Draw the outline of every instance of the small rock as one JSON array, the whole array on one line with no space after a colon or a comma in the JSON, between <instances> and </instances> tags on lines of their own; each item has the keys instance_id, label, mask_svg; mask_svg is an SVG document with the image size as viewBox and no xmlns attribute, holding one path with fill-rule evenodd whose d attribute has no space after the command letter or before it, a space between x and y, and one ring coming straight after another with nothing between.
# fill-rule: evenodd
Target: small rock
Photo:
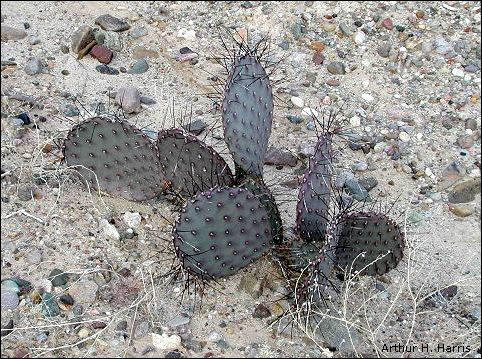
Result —
<instances>
[{"instance_id":1,"label":"small rock","mask_svg":"<svg viewBox=\"0 0 482 359\"><path fill-rule=\"evenodd\" d=\"M215 331L212 331L208 334L207 339L207 340L212 342L216 342L222 339L223 339L222 335L219 333Z\"/></svg>"},{"instance_id":2,"label":"small rock","mask_svg":"<svg viewBox=\"0 0 482 359\"><path fill-rule=\"evenodd\" d=\"M287 165L293 167L295 167L297 163L297 159L290 151L274 147L270 147L267 151L265 159L265 164L270 165L280 165L282 166Z\"/></svg>"},{"instance_id":3,"label":"small rock","mask_svg":"<svg viewBox=\"0 0 482 359\"><path fill-rule=\"evenodd\" d=\"M367 102L372 102L374 100L373 96L367 93L365 93L361 95L362 99L366 101Z\"/></svg>"},{"instance_id":4,"label":"small rock","mask_svg":"<svg viewBox=\"0 0 482 359\"><path fill-rule=\"evenodd\" d=\"M116 75L120 74L118 70L104 64L103 65L99 65L95 67L96 71L97 71L103 74Z\"/></svg>"},{"instance_id":5,"label":"small rock","mask_svg":"<svg viewBox=\"0 0 482 359\"><path fill-rule=\"evenodd\" d=\"M346 23L343 22L339 24L339 27L342 33L346 36L351 36L352 32L352 31Z\"/></svg>"},{"instance_id":6,"label":"small rock","mask_svg":"<svg viewBox=\"0 0 482 359\"><path fill-rule=\"evenodd\" d=\"M265 305L261 304L259 304L255 309L252 316L254 317L252 318L258 318L262 319L267 318L271 316L271 312L270 311Z\"/></svg>"},{"instance_id":7,"label":"small rock","mask_svg":"<svg viewBox=\"0 0 482 359\"><path fill-rule=\"evenodd\" d=\"M70 294L65 294L59 297L60 302L66 305L68 305L70 306L74 304L74 300Z\"/></svg>"},{"instance_id":8,"label":"small rock","mask_svg":"<svg viewBox=\"0 0 482 359\"><path fill-rule=\"evenodd\" d=\"M116 103L121 106L124 111L129 114L134 113L140 112L141 108L139 91L133 87L123 87L117 91L115 99Z\"/></svg>"},{"instance_id":9,"label":"small rock","mask_svg":"<svg viewBox=\"0 0 482 359\"><path fill-rule=\"evenodd\" d=\"M152 339L152 344L157 350L161 352L163 351L179 349L181 348L181 337L177 335L172 335L170 336L165 333L161 335L155 333L151 333Z\"/></svg>"},{"instance_id":10,"label":"small rock","mask_svg":"<svg viewBox=\"0 0 482 359\"><path fill-rule=\"evenodd\" d=\"M350 119L350 125L353 127L359 127L361 125L361 121L360 117L355 115L351 118Z\"/></svg>"},{"instance_id":11,"label":"small rock","mask_svg":"<svg viewBox=\"0 0 482 359\"><path fill-rule=\"evenodd\" d=\"M30 45L36 45L40 43L41 42L40 38L36 37L32 37L29 41Z\"/></svg>"},{"instance_id":12,"label":"small rock","mask_svg":"<svg viewBox=\"0 0 482 359\"><path fill-rule=\"evenodd\" d=\"M434 42L435 50L438 54L443 55L444 55L455 50L453 48L443 37L444 36L439 36L434 39Z\"/></svg>"},{"instance_id":13,"label":"small rock","mask_svg":"<svg viewBox=\"0 0 482 359\"><path fill-rule=\"evenodd\" d=\"M479 69L478 67L473 64L469 64L465 66L464 69L465 72L474 73L476 73Z\"/></svg>"},{"instance_id":14,"label":"small rock","mask_svg":"<svg viewBox=\"0 0 482 359\"><path fill-rule=\"evenodd\" d=\"M301 117L293 115L288 115L286 116L288 120L292 123L297 124L301 123L304 120Z\"/></svg>"},{"instance_id":15,"label":"small rock","mask_svg":"<svg viewBox=\"0 0 482 359\"><path fill-rule=\"evenodd\" d=\"M381 22L383 23L381 23L383 27L389 30L392 30L394 26L393 27L393 23L391 19L390 18L386 18Z\"/></svg>"},{"instance_id":16,"label":"small rock","mask_svg":"<svg viewBox=\"0 0 482 359\"><path fill-rule=\"evenodd\" d=\"M399 139L403 142L409 142L410 140L410 135L407 133L403 131L402 130L399 134Z\"/></svg>"},{"instance_id":17,"label":"small rock","mask_svg":"<svg viewBox=\"0 0 482 359\"><path fill-rule=\"evenodd\" d=\"M134 331L134 338L139 339L145 336L149 331L150 327L149 322L146 321L142 321L137 324Z\"/></svg>"},{"instance_id":18,"label":"small rock","mask_svg":"<svg viewBox=\"0 0 482 359\"><path fill-rule=\"evenodd\" d=\"M182 314L180 315L179 315L170 320L167 324L168 327L173 328L179 327L182 326L189 324L190 320L191 319L187 316Z\"/></svg>"},{"instance_id":19,"label":"small rock","mask_svg":"<svg viewBox=\"0 0 482 359\"><path fill-rule=\"evenodd\" d=\"M12 40L14 41L24 39L27 35L27 33L23 30L18 29L8 26L3 26L2 24L1 29L1 40L2 42L6 42Z\"/></svg>"},{"instance_id":20,"label":"small rock","mask_svg":"<svg viewBox=\"0 0 482 359\"><path fill-rule=\"evenodd\" d=\"M358 201L364 201L369 195L366 189L355 179L347 179L344 184L344 186L349 194Z\"/></svg>"},{"instance_id":21,"label":"small rock","mask_svg":"<svg viewBox=\"0 0 482 359\"><path fill-rule=\"evenodd\" d=\"M298 147L297 151L298 155L304 158L308 158L314 155L315 151L315 145L313 144L305 143L301 143L303 144L299 144Z\"/></svg>"},{"instance_id":22,"label":"small rock","mask_svg":"<svg viewBox=\"0 0 482 359\"><path fill-rule=\"evenodd\" d=\"M71 104L67 104L63 107L62 112L66 117L74 117L79 115L80 113L79 109L75 106Z\"/></svg>"},{"instance_id":23,"label":"small rock","mask_svg":"<svg viewBox=\"0 0 482 359\"><path fill-rule=\"evenodd\" d=\"M41 73L43 70L43 66L41 61L37 58L34 57L29 59L24 68L24 71L29 75L35 75Z\"/></svg>"},{"instance_id":24,"label":"small rock","mask_svg":"<svg viewBox=\"0 0 482 359\"><path fill-rule=\"evenodd\" d=\"M94 281L90 280L82 280L84 281L75 282L71 285L69 289L70 295L74 298L76 302L80 304L84 304L88 305L94 302L96 298L98 289L98 285Z\"/></svg>"},{"instance_id":25,"label":"small rock","mask_svg":"<svg viewBox=\"0 0 482 359\"><path fill-rule=\"evenodd\" d=\"M476 194L480 193L481 179L480 177L476 177L478 178L471 179L460 183L455 186L449 194L448 198L449 202L455 204L462 203L466 203L470 202L474 200Z\"/></svg>"},{"instance_id":26,"label":"small rock","mask_svg":"<svg viewBox=\"0 0 482 359\"><path fill-rule=\"evenodd\" d=\"M101 219L99 222L99 230L104 238L108 240L112 240L117 241L121 238L120 237L119 233L114 225L110 224L106 219Z\"/></svg>"},{"instance_id":27,"label":"small rock","mask_svg":"<svg viewBox=\"0 0 482 359\"><path fill-rule=\"evenodd\" d=\"M1 290L9 290L15 292L15 293L19 293L20 291L19 285L13 280L5 280L1 282Z\"/></svg>"},{"instance_id":28,"label":"small rock","mask_svg":"<svg viewBox=\"0 0 482 359\"><path fill-rule=\"evenodd\" d=\"M464 77L465 75L464 71L463 70L463 69L457 67L452 70L452 74L457 77Z\"/></svg>"},{"instance_id":29,"label":"small rock","mask_svg":"<svg viewBox=\"0 0 482 359\"><path fill-rule=\"evenodd\" d=\"M178 37L183 38L187 40L194 41L196 38L196 34L195 30L189 30L185 28L182 28L178 31L177 36Z\"/></svg>"},{"instance_id":30,"label":"small rock","mask_svg":"<svg viewBox=\"0 0 482 359\"><path fill-rule=\"evenodd\" d=\"M457 143L461 148L465 149L468 149L472 147L474 143L474 139L472 135L462 135L457 138Z\"/></svg>"},{"instance_id":31,"label":"small rock","mask_svg":"<svg viewBox=\"0 0 482 359\"><path fill-rule=\"evenodd\" d=\"M68 54L69 52L69 47L64 44L62 44L60 48L60 51L65 54Z\"/></svg>"},{"instance_id":32,"label":"small rock","mask_svg":"<svg viewBox=\"0 0 482 359\"><path fill-rule=\"evenodd\" d=\"M31 249L27 254L26 259L29 264L38 264L42 261L42 257L41 252L37 249Z\"/></svg>"},{"instance_id":33,"label":"small rock","mask_svg":"<svg viewBox=\"0 0 482 359\"><path fill-rule=\"evenodd\" d=\"M378 185L378 182L376 178L372 177L365 177L361 179L360 178L359 182L368 192L370 191Z\"/></svg>"},{"instance_id":34,"label":"small rock","mask_svg":"<svg viewBox=\"0 0 482 359\"><path fill-rule=\"evenodd\" d=\"M130 31L130 36L135 39L145 36L148 32L147 31L144 27L138 27Z\"/></svg>"},{"instance_id":35,"label":"small rock","mask_svg":"<svg viewBox=\"0 0 482 359\"><path fill-rule=\"evenodd\" d=\"M476 131L477 129L477 121L473 118L469 118L471 119L467 119L465 123L465 129L469 129L473 131Z\"/></svg>"},{"instance_id":36,"label":"small rock","mask_svg":"<svg viewBox=\"0 0 482 359\"><path fill-rule=\"evenodd\" d=\"M366 36L364 32L362 31L357 31L354 36L353 38L354 42L358 45L360 45L364 43L366 39Z\"/></svg>"},{"instance_id":37,"label":"small rock","mask_svg":"<svg viewBox=\"0 0 482 359\"><path fill-rule=\"evenodd\" d=\"M60 314L60 309L57 303L55 296L50 293L46 292L42 294L42 314L46 317L54 317Z\"/></svg>"},{"instance_id":38,"label":"small rock","mask_svg":"<svg viewBox=\"0 0 482 359\"><path fill-rule=\"evenodd\" d=\"M59 287L65 285L67 282L68 277L67 274L56 268L50 272L48 278L52 283L53 287Z\"/></svg>"},{"instance_id":39,"label":"small rock","mask_svg":"<svg viewBox=\"0 0 482 359\"><path fill-rule=\"evenodd\" d=\"M20 113L20 114L15 116L16 119L20 119L21 121L21 125L30 125L31 121L30 118L27 113Z\"/></svg>"},{"instance_id":40,"label":"small rock","mask_svg":"<svg viewBox=\"0 0 482 359\"><path fill-rule=\"evenodd\" d=\"M62 69L61 74L66 76L70 74L71 73L67 70L63 70Z\"/></svg>"},{"instance_id":41,"label":"small rock","mask_svg":"<svg viewBox=\"0 0 482 359\"><path fill-rule=\"evenodd\" d=\"M130 25L126 22L110 15L108 14L107 14L99 16L95 21L95 24L99 25L102 29L108 31L121 32L130 29Z\"/></svg>"},{"instance_id":42,"label":"small rock","mask_svg":"<svg viewBox=\"0 0 482 359\"><path fill-rule=\"evenodd\" d=\"M202 119L198 119L182 127L185 129L185 130L197 136L201 134L203 132L207 125Z\"/></svg>"},{"instance_id":43,"label":"small rock","mask_svg":"<svg viewBox=\"0 0 482 359\"><path fill-rule=\"evenodd\" d=\"M366 162L362 161L357 161L351 166L354 171L357 171L362 172L367 170L368 168L368 164Z\"/></svg>"},{"instance_id":44,"label":"small rock","mask_svg":"<svg viewBox=\"0 0 482 359\"><path fill-rule=\"evenodd\" d=\"M449 206L450 211L457 216L462 217L467 217L471 215L475 212L475 207L469 204L455 204L457 205L453 205Z\"/></svg>"},{"instance_id":45,"label":"small rock","mask_svg":"<svg viewBox=\"0 0 482 359\"><path fill-rule=\"evenodd\" d=\"M378 47L377 52L379 55L380 56L384 58L388 58L389 56L390 51L392 47L391 43L389 42L384 42Z\"/></svg>"},{"instance_id":46,"label":"small rock","mask_svg":"<svg viewBox=\"0 0 482 359\"><path fill-rule=\"evenodd\" d=\"M341 62L331 62L327 67L328 72L332 74L346 74L345 67L345 65Z\"/></svg>"},{"instance_id":47,"label":"small rock","mask_svg":"<svg viewBox=\"0 0 482 359\"><path fill-rule=\"evenodd\" d=\"M149 97L141 95L140 98L140 102L143 104L148 105L152 105L158 103L155 100Z\"/></svg>"},{"instance_id":48,"label":"small rock","mask_svg":"<svg viewBox=\"0 0 482 359\"><path fill-rule=\"evenodd\" d=\"M145 59L141 59L134 63L131 68L128 72L130 74L140 74L144 73L148 70L149 66L146 59L144 58Z\"/></svg>"},{"instance_id":49,"label":"small rock","mask_svg":"<svg viewBox=\"0 0 482 359\"><path fill-rule=\"evenodd\" d=\"M302 98L294 96L291 97L291 103L292 101L293 105L299 108L302 108L304 104L304 102Z\"/></svg>"},{"instance_id":50,"label":"small rock","mask_svg":"<svg viewBox=\"0 0 482 359\"><path fill-rule=\"evenodd\" d=\"M285 51L289 49L289 41L287 40L283 40L282 42L277 45L282 49L285 50Z\"/></svg>"},{"instance_id":51,"label":"small rock","mask_svg":"<svg viewBox=\"0 0 482 359\"><path fill-rule=\"evenodd\" d=\"M141 216L138 212L125 212L123 216L123 219L124 221L130 228L135 229L139 227L140 226L142 217Z\"/></svg>"},{"instance_id":52,"label":"small rock","mask_svg":"<svg viewBox=\"0 0 482 359\"><path fill-rule=\"evenodd\" d=\"M76 30L72 36L71 48L74 53L79 53L79 51L83 49L90 43L94 40L94 35L91 27L87 25L83 25L77 31Z\"/></svg>"},{"instance_id":53,"label":"small rock","mask_svg":"<svg viewBox=\"0 0 482 359\"><path fill-rule=\"evenodd\" d=\"M1 307L2 311L5 310L14 309L18 306L19 302L19 298L17 293L11 290L9 290L1 289Z\"/></svg>"},{"instance_id":54,"label":"small rock","mask_svg":"<svg viewBox=\"0 0 482 359\"><path fill-rule=\"evenodd\" d=\"M260 275L259 271L256 271L252 273L246 273L241 279L238 285L238 290L242 290L249 294L255 299L259 298L263 292L263 281L259 280Z\"/></svg>"},{"instance_id":55,"label":"small rock","mask_svg":"<svg viewBox=\"0 0 482 359\"><path fill-rule=\"evenodd\" d=\"M113 52L105 46L103 45L95 45L90 51L90 55L95 58L100 62L106 64L110 63L112 59L113 56Z\"/></svg>"},{"instance_id":56,"label":"small rock","mask_svg":"<svg viewBox=\"0 0 482 359\"><path fill-rule=\"evenodd\" d=\"M13 330L14 324L12 319L10 319L6 325L1 327L1 337L7 336L8 335L13 332ZM24 357L22 356L16 356L14 353L14 357ZM4 309L2 304L2 310ZM2 301L3 303L3 300Z\"/></svg>"},{"instance_id":57,"label":"small rock","mask_svg":"<svg viewBox=\"0 0 482 359\"><path fill-rule=\"evenodd\" d=\"M86 338L90 333L89 329L88 329L84 327L85 328L81 328L77 334L80 338Z\"/></svg>"}]
</instances>

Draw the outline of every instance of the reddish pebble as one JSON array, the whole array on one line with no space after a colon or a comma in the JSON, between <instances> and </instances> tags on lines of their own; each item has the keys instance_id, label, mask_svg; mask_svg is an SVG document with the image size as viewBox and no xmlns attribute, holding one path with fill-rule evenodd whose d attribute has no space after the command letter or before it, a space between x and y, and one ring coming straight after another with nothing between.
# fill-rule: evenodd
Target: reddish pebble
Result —
<instances>
[{"instance_id":1,"label":"reddish pebble","mask_svg":"<svg viewBox=\"0 0 482 359\"><path fill-rule=\"evenodd\" d=\"M319 65L323 64L324 60L324 56L321 52L317 51L314 54L312 59L315 65Z\"/></svg>"},{"instance_id":2,"label":"reddish pebble","mask_svg":"<svg viewBox=\"0 0 482 359\"><path fill-rule=\"evenodd\" d=\"M113 55L112 51L106 47L102 45L96 45L90 50L90 55L95 58L100 62L106 64L110 63L112 59Z\"/></svg>"},{"instance_id":3,"label":"reddish pebble","mask_svg":"<svg viewBox=\"0 0 482 359\"><path fill-rule=\"evenodd\" d=\"M393 28L393 23L391 19L389 18L387 18L382 21L382 26L389 30L392 30Z\"/></svg>"}]
</instances>

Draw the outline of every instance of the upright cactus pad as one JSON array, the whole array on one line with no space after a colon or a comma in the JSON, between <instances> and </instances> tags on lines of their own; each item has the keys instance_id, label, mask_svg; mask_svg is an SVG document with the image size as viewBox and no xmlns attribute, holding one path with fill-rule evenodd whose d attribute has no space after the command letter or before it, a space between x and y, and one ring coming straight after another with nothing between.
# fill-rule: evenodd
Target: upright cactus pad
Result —
<instances>
[{"instance_id":1,"label":"upright cactus pad","mask_svg":"<svg viewBox=\"0 0 482 359\"><path fill-rule=\"evenodd\" d=\"M274 197L268 187L263 182L262 178L254 178L248 177L242 182L241 187L244 187L251 191L255 196L257 196L267 212L269 217L269 221L271 228L272 237L275 244L280 244L283 239L283 230L281 217Z\"/></svg>"},{"instance_id":2,"label":"upright cactus pad","mask_svg":"<svg viewBox=\"0 0 482 359\"><path fill-rule=\"evenodd\" d=\"M302 239L307 242L318 241L324 241L325 232L329 217L329 208L332 189L331 185L332 173L332 140L330 135L325 136L321 136L316 146L315 154L310 158L308 170L304 175L298 196L296 224L295 229Z\"/></svg>"},{"instance_id":3,"label":"upright cactus pad","mask_svg":"<svg viewBox=\"0 0 482 359\"><path fill-rule=\"evenodd\" d=\"M222 157L209 146L195 137L186 133L179 129L164 130L159 132L157 143L161 165L161 171L166 178L170 183L174 191L180 192L184 195L191 196L199 192L207 190L217 186L230 186L233 182L233 177L230 168Z\"/></svg>"},{"instance_id":4,"label":"upright cactus pad","mask_svg":"<svg viewBox=\"0 0 482 359\"><path fill-rule=\"evenodd\" d=\"M63 144L63 153L65 162L69 166L76 166L83 179L87 181L92 188L97 189L97 180L99 184L99 189L113 195L119 195L127 199L139 201L154 197L161 192L161 178L159 174L159 160L156 147L151 142L140 130L123 120L113 120L102 117L96 117L85 121L73 127L69 132Z\"/></svg>"},{"instance_id":5,"label":"upright cactus pad","mask_svg":"<svg viewBox=\"0 0 482 359\"><path fill-rule=\"evenodd\" d=\"M399 225L382 213L366 212L349 213L342 220L340 224L340 237L336 252L337 264L342 268L352 268L352 272L357 271L364 275L381 275L386 273L397 266L402 257L405 244L404 235ZM375 260L375 262L364 269L363 268ZM381 255L384 258L378 259Z\"/></svg>"},{"instance_id":6,"label":"upright cactus pad","mask_svg":"<svg viewBox=\"0 0 482 359\"><path fill-rule=\"evenodd\" d=\"M233 64L227 80L222 106L222 116L225 140L237 166L248 175L262 177L264 160L271 131L274 104L272 90L268 76L265 70L256 57L249 54L237 57Z\"/></svg>"},{"instance_id":7,"label":"upright cactus pad","mask_svg":"<svg viewBox=\"0 0 482 359\"><path fill-rule=\"evenodd\" d=\"M173 242L176 253L186 271L205 279L229 276L257 259L270 248L271 234L267 212L256 196L247 189L226 187L216 188L199 194L187 202L173 228Z\"/></svg>"}]
</instances>

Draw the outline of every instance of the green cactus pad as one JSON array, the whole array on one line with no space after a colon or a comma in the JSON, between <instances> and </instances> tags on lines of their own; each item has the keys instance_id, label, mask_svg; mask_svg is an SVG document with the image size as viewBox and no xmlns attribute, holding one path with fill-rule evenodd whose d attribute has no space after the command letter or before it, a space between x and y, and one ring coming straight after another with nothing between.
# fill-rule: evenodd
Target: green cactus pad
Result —
<instances>
[{"instance_id":1,"label":"green cactus pad","mask_svg":"<svg viewBox=\"0 0 482 359\"><path fill-rule=\"evenodd\" d=\"M112 120L104 117L96 117L87 120L73 127L69 132L63 144L63 154L65 162L68 166L78 166L77 169L82 178L87 181L91 188L97 189L97 180L99 184L99 189L113 195L119 195L129 200L142 201L153 197L161 192L161 178L159 174L159 160L156 147L141 131L126 121L116 119Z\"/></svg>"},{"instance_id":2,"label":"green cactus pad","mask_svg":"<svg viewBox=\"0 0 482 359\"><path fill-rule=\"evenodd\" d=\"M405 244L404 235L399 225L382 213L366 212L359 212L346 215L340 222L340 237L336 251L337 265L342 268L352 268L352 272L357 271L364 275L381 275L386 273L395 268L403 257L403 252ZM375 260L376 261L363 270L363 268ZM381 255L384 258L378 259Z\"/></svg>"},{"instance_id":3,"label":"green cactus pad","mask_svg":"<svg viewBox=\"0 0 482 359\"><path fill-rule=\"evenodd\" d=\"M179 129L161 130L158 135L157 145L161 162L161 171L171 185L173 190L187 196L192 196L199 192L204 191L219 186L228 186L233 184L233 177L230 169L226 162L217 152L194 136L188 134Z\"/></svg>"},{"instance_id":4,"label":"green cactus pad","mask_svg":"<svg viewBox=\"0 0 482 359\"><path fill-rule=\"evenodd\" d=\"M272 124L274 103L271 85L265 70L256 57L247 54L238 58L234 61L226 84L224 97L222 105L222 116L225 140L235 162L243 171L249 175L261 177L263 172L263 166Z\"/></svg>"},{"instance_id":5,"label":"green cactus pad","mask_svg":"<svg viewBox=\"0 0 482 359\"><path fill-rule=\"evenodd\" d=\"M240 269L252 263L270 248L271 234L267 212L257 197L247 189L224 187L200 193L188 201L181 211L173 229L173 242L176 253L184 268L187 272L206 279L212 278L225 277L233 274Z\"/></svg>"},{"instance_id":6,"label":"green cactus pad","mask_svg":"<svg viewBox=\"0 0 482 359\"><path fill-rule=\"evenodd\" d=\"M325 232L329 216L329 208L332 189L331 183L332 175L332 143L331 136L321 136L316 146L315 154L310 158L309 167L303 177L301 186L298 194L297 213L295 230L305 242L319 241L323 242L325 238Z\"/></svg>"}]
</instances>

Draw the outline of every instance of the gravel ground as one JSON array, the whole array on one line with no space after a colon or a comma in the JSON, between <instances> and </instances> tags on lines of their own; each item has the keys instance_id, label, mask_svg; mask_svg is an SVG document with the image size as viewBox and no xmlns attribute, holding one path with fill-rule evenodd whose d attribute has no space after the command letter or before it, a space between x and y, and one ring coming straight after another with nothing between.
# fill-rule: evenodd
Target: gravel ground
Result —
<instances>
[{"instance_id":1,"label":"gravel ground","mask_svg":"<svg viewBox=\"0 0 482 359\"><path fill-rule=\"evenodd\" d=\"M1 82L1 202L2 356L110 357L342 357L347 355L392 357L420 355L426 357L480 357L480 216L480 136L481 132L480 57L481 12L479 2L205 2L2 2ZM277 99L270 145L287 153L264 167L266 182L272 185L287 233L294 223L297 189L289 186L302 172L317 136L307 112L335 107L346 122L349 139L335 139L337 182L355 197L368 195L388 207L395 202L392 212L406 226L408 247L397 269L379 278L364 278L339 284L342 293L332 299L332 315L353 324L351 341L341 321L322 322L318 331L293 329L288 316L277 321L290 306L283 296L286 287L276 263L270 255L204 291L202 300L191 291L182 298L182 283L170 283L164 275L175 261L169 253L171 224L179 212L164 197L137 203L88 192L70 171L58 166L61 154L56 145L71 126L101 110L120 113L113 94L123 87L136 87L131 108L123 103L123 115L137 126L155 131L172 126L174 118L191 118L212 125L220 116L215 103L208 98L210 78L223 70L210 58L223 50L216 26L224 26L255 40L271 35L270 58L279 62L271 79ZM107 68L89 54L78 60L72 48L79 42L74 34L80 26L91 26L104 41L103 57L113 56ZM119 19L108 23L122 31L101 31L97 18L107 14ZM209 136L206 141L214 146L232 166L226 146ZM223 135L218 126L212 135Z\"/></svg>"}]
</instances>

